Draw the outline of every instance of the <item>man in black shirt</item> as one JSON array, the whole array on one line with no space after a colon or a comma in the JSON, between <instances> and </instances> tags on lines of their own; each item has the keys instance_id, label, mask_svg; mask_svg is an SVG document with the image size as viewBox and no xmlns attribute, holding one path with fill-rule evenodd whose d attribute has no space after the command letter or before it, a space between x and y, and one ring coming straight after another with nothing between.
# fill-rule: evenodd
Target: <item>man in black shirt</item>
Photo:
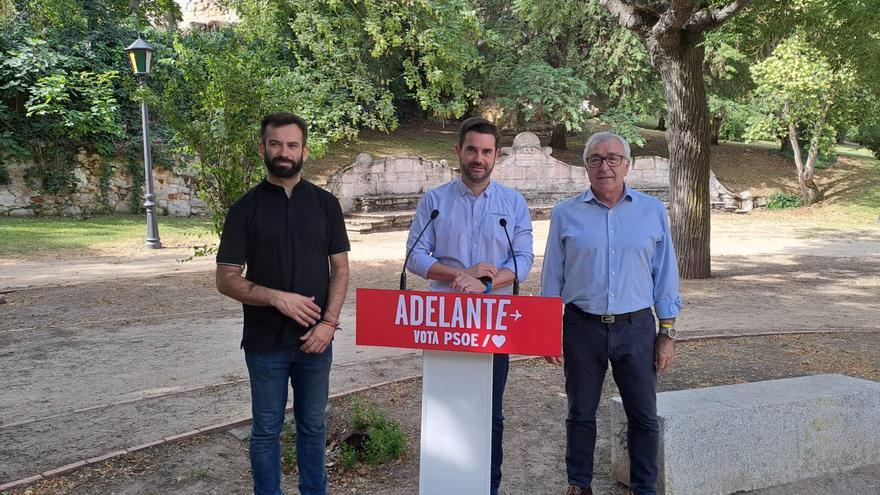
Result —
<instances>
[{"instance_id":1,"label":"man in black shirt","mask_svg":"<svg viewBox=\"0 0 880 495\"><path fill-rule=\"evenodd\" d=\"M327 478L325 468L325 411L328 395L333 336L338 327L341 309L347 292L349 273L347 253L350 249L340 205L333 195L301 178L302 166L308 155L307 126L303 120L289 112L267 115L262 122L259 148L268 172L266 179L248 192L230 208L224 226L217 258L216 286L221 293L242 302L244 314L243 346L250 379L253 419L250 450L255 495L279 495L281 474L280 438L287 399L289 381L293 389L299 488L301 495L327 495Z\"/></svg>"}]
</instances>

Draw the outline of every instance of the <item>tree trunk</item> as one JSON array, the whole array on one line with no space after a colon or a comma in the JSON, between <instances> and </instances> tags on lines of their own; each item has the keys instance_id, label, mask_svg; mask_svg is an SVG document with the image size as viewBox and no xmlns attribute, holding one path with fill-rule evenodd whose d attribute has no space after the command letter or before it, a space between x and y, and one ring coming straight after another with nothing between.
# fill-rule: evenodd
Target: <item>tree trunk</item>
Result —
<instances>
[{"instance_id":1,"label":"tree trunk","mask_svg":"<svg viewBox=\"0 0 880 495\"><path fill-rule=\"evenodd\" d=\"M711 133L711 139L710 141L712 145L719 145L720 134L720 130L723 123L723 117L715 115L713 115L711 119L711 127L710 131Z\"/></svg>"},{"instance_id":2,"label":"tree trunk","mask_svg":"<svg viewBox=\"0 0 880 495\"><path fill-rule=\"evenodd\" d=\"M789 141L793 151L793 157L797 172L797 176L803 201L805 205L808 205L809 192L804 181L804 167L797 137L797 131L795 127L792 123L788 123L789 135ZM787 115L788 110L787 103L785 112Z\"/></svg>"},{"instance_id":3,"label":"tree trunk","mask_svg":"<svg viewBox=\"0 0 880 495\"><path fill-rule=\"evenodd\" d=\"M709 179L710 131L708 106L703 83L702 66L704 58L703 34L684 31L676 31L659 38L649 37L646 42L654 67L658 69L665 86L669 120L666 135L669 150L670 172L670 223L681 276L687 280L711 277Z\"/></svg>"},{"instance_id":4,"label":"tree trunk","mask_svg":"<svg viewBox=\"0 0 880 495\"><path fill-rule=\"evenodd\" d=\"M814 180L815 163L818 156L818 135L813 135L808 153L807 162L804 164L798 138L798 132L793 123L788 123L789 137L789 141L793 151L793 155L797 172L797 176L803 204L807 206L821 199L822 194ZM787 102L783 110L785 119L790 122L789 109ZM816 124L818 129L824 124L824 118Z\"/></svg>"},{"instance_id":5,"label":"tree trunk","mask_svg":"<svg viewBox=\"0 0 880 495\"><path fill-rule=\"evenodd\" d=\"M565 124L555 124L552 130L550 142L549 146L554 150L567 150L567 130Z\"/></svg>"}]
</instances>

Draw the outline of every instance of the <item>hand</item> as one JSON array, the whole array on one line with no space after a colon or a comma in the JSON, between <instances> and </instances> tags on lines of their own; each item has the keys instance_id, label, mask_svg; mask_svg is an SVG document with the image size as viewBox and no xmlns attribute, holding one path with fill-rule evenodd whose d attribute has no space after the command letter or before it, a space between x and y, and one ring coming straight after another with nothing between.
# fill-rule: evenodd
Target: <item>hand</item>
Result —
<instances>
[{"instance_id":1,"label":"hand","mask_svg":"<svg viewBox=\"0 0 880 495\"><path fill-rule=\"evenodd\" d=\"M494 279L497 272L497 267L493 264L484 262L480 262L464 270L464 274L465 273L471 276L476 279L479 279L480 277L487 276Z\"/></svg>"},{"instance_id":2,"label":"hand","mask_svg":"<svg viewBox=\"0 0 880 495\"><path fill-rule=\"evenodd\" d=\"M675 351L675 341L663 335L657 337L655 345L655 369L659 372L665 371L671 367L674 361Z\"/></svg>"},{"instance_id":3,"label":"hand","mask_svg":"<svg viewBox=\"0 0 880 495\"><path fill-rule=\"evenodd\" d=\"M301 351L308 353L320 353L324 352L334 336L336 329L334 326L324 322L320 322L314 326L299 339L305 342L301 346Z\"/></svg>"},{"instance_id":4,"label":"hand","mask_svg":"<svg viewBox=\"0 0 880 495\"><path fill-rule=\"evenodd\" d=\"M291 318L300 325L306 327L313 327L321 318L321 309L318 305L314 303L314 297L308 297L295 293L278 291L273 306L282 313Z\"/></svg>"},{"instance_id":5,"label":"hand","mask_svg":"<svg viewBox=\"0 0 880 495\"><path fill-rule=\"evenodd\" d=\"M486 287L480 280L466 273L462 273L455 278L450 285L453 291L457 292L472 293L484 293Z\"/></svg>"},{"instance_id":6,"label":"hand","mask_svg":"<svg viewBox=\"0 0 880 495\"><path fill-rule=\"evenodd\" d=\"M562 364L563 360L563 356L561 355L559 356L545 356L544 358L547 363L558 366Z\"/></svg>"}]
</instances>

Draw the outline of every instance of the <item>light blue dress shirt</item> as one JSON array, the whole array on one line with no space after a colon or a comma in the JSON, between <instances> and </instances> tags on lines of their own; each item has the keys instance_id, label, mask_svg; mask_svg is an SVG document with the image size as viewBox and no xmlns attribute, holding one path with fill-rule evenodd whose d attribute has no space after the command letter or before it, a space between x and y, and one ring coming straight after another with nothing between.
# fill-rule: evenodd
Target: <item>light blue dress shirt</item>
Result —
<instances>
[{"instance_id":1,"label":"light blue dress shirt","mask_svg":"<svg viewBox=\"0 0 880 495\"><path fill-rule=\"evenodd\" d=\"M505 218L517 262L517 274L520 282L526 281L534 260L531 217L525 199L516 191L492 181L480 196L474 196L460 178L427 192L418 205L407 242L407 250L412 247L417 236L430 219L431 212L435 209L439 211L439 215L427 229L413 250L407 269L425 279L431 266L437 262L456 268L467 268L481 262L493 263L499 270L505 268L514 273L513 255L500 220ZM431 280L430 289L436 291L451 291L449 283ZM499 294L512 294L512 284L491 292Z\"/></svg>"},{"instance_id":2,"label":"light blue dress shirt","mask_svg":"<svg viewBox=\"0 0 880 495\"><path fill-rule=\"evenodd\" d=\"M662 203L654 197L625 187L624 197L611 209L599 202L590 189L564 201L553 208L541 279L543 296L561 296L566 304L572 303L587 313L602 315L626 313L653 306L659 319L669 319L677 316L682 306L679 290L679 276L666 209Z\"/></svg>"}]
</instances>

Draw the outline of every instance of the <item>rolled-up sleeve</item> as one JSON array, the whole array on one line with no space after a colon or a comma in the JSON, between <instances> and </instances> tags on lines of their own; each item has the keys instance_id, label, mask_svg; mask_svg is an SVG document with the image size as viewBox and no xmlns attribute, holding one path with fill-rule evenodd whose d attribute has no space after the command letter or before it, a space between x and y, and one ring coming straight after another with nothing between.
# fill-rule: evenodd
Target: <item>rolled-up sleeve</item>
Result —
<instances>
[{"instance_id":1,"label":"rolled-up sleeve","mask_svg":"<svg viewBox=\"0 0 880 495\"><path fill-rule=\"evenodd\" d=\"M663 227L663 236L657 243L652 260L652 275L654 286L653 296L656 314L659 319L671 319L677 317L683 307L679 290L679 273L666 210L663 207L659 213Z\"/></svg>"},{"instance_id":2,"label":"rolled-up sleeve","mask_svg":"<svg viewBox=\"0 0 880 495\"><path fill-rule=\"evenodd\" d=\"M415 214L408 237L406 247L408 252L412 247L412 253L406 268L412 273L426 279L429 270L432 265L438 261L433 255L435 244L435 232L433 226L429 227L419 239L418 244L414 245L417 237L431 219L431 212L435 209L433 196L429 191L420 201Z\"/></svg>"},{"instance_id":3,"label":"rolled-up sleeve","mask_svg":"<svg viewBox=\"0 0 880 495\"><path fill-rule=\"evenodd\" d=\"M557 297L561 296L564 283L564 273L565 255L562 242L561 233L561 217L559 208L554 208L551 214L551 219L543 263L541 277L541 295L549 297Z\"/></svg>"},{"instance_id":4,"label":"rolled-up sleeve","mask_svg":"<svg viewBox=\"0 0 880 495\"><path fill-rule=\"evenodd\" d=\"M529 209L523 197L517 196L516 219L512 234L513 256L510 257L503 263L501 268L505 268L515 273L520 283L527 279L534 262L533 241L533 229ZM514 264L514 256L516 260L516 264Z\"/></svg>"}]
</instances>

